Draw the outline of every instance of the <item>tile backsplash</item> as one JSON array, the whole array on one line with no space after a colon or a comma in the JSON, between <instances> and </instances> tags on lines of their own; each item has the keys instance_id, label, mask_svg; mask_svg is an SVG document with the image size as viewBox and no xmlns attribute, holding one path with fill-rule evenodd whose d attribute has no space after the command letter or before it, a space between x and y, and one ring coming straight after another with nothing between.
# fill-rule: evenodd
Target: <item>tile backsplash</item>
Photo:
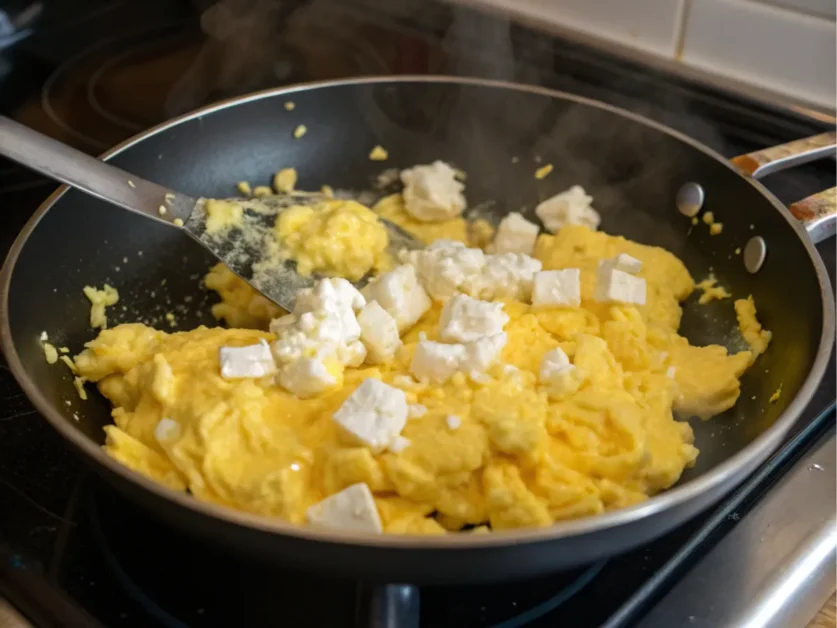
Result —
<instances>
[{"instance_id":1,"label":"tile backsplash","mask_svg":"<svg viewBox=\"0 0 837 628\"><path fill-rule=\"evenodd\" d=\"M835 22L764 3L747 0L693 0L684 31L681 61L689 65L734 79L753 83L779 93L793 95L817 104L834 107L835 93Z\"/></svg>"},{"instance_id":2,"label":"tile backsplash","mask_svg":"<svg viewBox=\"0 0 837 628\"><path fill-rule=\"evenodd\" d=\"M677 62L705 74L722 77L726 85L748 85L831 112L835 110L837 29L835 25L835 0L470 0L474 4L480 4L514 12L537 22L546 23L635 49L647 54Z\"/></svg>"}]
</instances>

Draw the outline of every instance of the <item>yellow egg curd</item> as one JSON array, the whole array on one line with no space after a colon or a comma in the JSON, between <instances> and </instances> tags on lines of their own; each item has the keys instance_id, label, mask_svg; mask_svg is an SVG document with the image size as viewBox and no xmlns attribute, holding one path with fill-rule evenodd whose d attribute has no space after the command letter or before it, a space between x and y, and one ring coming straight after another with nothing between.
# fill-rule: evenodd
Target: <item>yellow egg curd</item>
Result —
<instances>
[{"instance_id":1,"label":"yellow egg curd","mask_svg":"<svg viewBox=\"0 0 837 628\"><path fill-rule=\"evenodd\" d=\"M355 281L360 279L370 272L386 270L392 263L387 251L389 240L385 226L378 219L378 215L368 208L352 200L330 200L318 204L293 206L281 212L276 222L275 231L281 246L297 264L298 272L306 276L315 273L330 276L340 276Z\"/></svg>"},{"instance_id":2,"label":"yellow egg curd","mask_svg":"<svg viewBox=\"0 0 837 628\"><path fill-rule=\"evenodd\" d=\"M197 499L303 524L307 507L351 485L364 482L371 490L386 533L441 534L473 527L477 531L549 525L556 521L592 515L634 504L672 486L698 456L690 425L674 416L708 418L732 407L739 396L739 378L771 338L757 322L752 299L735 303L744 333L754 350L731 355L723 346L695 347L678 334L683 302L696 287L684 264L667 251L578 226L565 226L555 235L540 235L534 255L546 269L580 268L582 305L539 310L519 301L504 301L508 339L500 362L478 377L458 373L444 385L420 383L408 377L411 358L421 337L438 339L441 304L437 303L402 337L403 345L391 362L375 367L347 368L342 385L313 398L299 399L278 385L273 378L226 380L219 374L219 348L274 340L266 324L283 313L220 264L210 271L205 283L222 297L212 312L230 326L169 333L130 323L103 330L75 360L78 372L112 402L114 424L107 427L106 452L133 469L176 490L187 490ZM373 214L355 202L337 201L283 212L276 231L308 271L333 271L355 279L381 266L387 240ZM405 391L408 403L424 406L426 414L408 421L402 433L411 444L399 452L377 453L344 439L331 416L363 380L374 377ZM597 263L624 252L642 261L641 277L648 283L645 306L601 304L592 300ZM441 237L468 242L470 226L461 218L441 223L417 223L407 218L399 195L382 200L375 211L429 241ZM576 365L577 381L564 392L544 389L537 380L543 355L559 346ZM173 419L179 427L174 432L154 435L162 418Z\"/></svg>"}]
</instances>

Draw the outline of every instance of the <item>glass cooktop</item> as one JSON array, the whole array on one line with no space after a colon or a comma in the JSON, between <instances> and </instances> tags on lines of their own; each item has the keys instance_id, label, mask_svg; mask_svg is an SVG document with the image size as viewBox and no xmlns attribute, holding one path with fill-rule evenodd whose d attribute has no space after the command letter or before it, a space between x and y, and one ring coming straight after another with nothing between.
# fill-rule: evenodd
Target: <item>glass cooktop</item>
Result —
<instances>
[{"instance_id":1,"label":"glass cooktop","mask_svg":"<svg viewBox=\"0 0 837 628\"><path fill-rule=\"evenodd\" d=\"M258 89L308 80L389 73L454 74L535 83L595 98L642 113L684 131L729 156L820 132L824 123L781 108L750 102L612 57L599 51L516 26L498 17L440 3L399 0L379 6L370 2L322 0L280 2L124 0L59 0L41 3L22 0L0 4L0 83L0 112L94 154L160 121L212 101ZM289 572L246 561L169 528L100 484L38 415L15 382L4 362L0 362L0 594L36 626L365 626L370 585ZM775 482L828 431L833 422L834 362L822 386L778 455L723 505L641 550L575 571L539 580L480 587L421 588L421 626L618 626L634 624L695 560L734 527ZM11 163L0 161L0 250L4 255L22 225L56 185ZM814 164L769 178L766 185L785 203L834 185L833 163ZM818 247L832 272L835 265L834 239ZM391 586L386 595L412 594Z\"/></svg>"}]
</instances>

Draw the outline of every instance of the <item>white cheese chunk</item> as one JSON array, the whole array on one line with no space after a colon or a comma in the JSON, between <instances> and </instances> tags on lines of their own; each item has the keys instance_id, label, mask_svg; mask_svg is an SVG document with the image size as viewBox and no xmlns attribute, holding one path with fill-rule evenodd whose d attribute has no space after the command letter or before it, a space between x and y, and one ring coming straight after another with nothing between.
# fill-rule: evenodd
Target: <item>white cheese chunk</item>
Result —
<instances>
[{"instance_id":1,"label":"white cheese chunk","mask_svg":"<svg viewBox=\"0 0 837 628\"><path fill-rule=\"evenodd\" d=\"M394 441L406 424L408 411L406 397L403 391L370 377L362 382L334 414L332 418L346 433L376 453L388 448Z\"/></svg>"},{"instance_id":2,"label":"white cheese chunk","mask_svg":"<svg viewBox=\"0 0 837 628\"><path fill-rule=\"evenodd\" d=\"M432 303L424 289L418 281L415 268L409 265L403 265L378 277L364 288L363 293L368 301L376 301L396 321L399 332L404 332L413 326L430 307Z\"/></svg>"},{"instance_id":3,"label":"white cheese chunk","mask_svg":"<svg viewBox=\"0 0 837 628\"><path fill-rule=\"evenodd\" d=\"M313 312L324 308L328 304L338 304L347 306L355 312L359 311L366 303L365 298L357 288L344 278L327 278L320 281L312 288L302 290L297 294L294 304L293 314L300 315L306 312Z\"/></svg>"},{"instance_id":4,"label":"white cheese chunk","mask_svg":"<svg viewBox=\"0 0 837 628\"><path fill-rule=\"evenodd\" d=\"M541 262L524 254L510 253L486 255L479 249L466 248L462 243L446 240L438 240L426 249L402 253L402 260L415 267L418 276L430 295L437 300L445 300L460 292L485 300L508 298L527 300L530 294L535 273L542 269Z\"/></svg>"},{"instance_id":5,"label":"white cheese chunk","mask_svg":"<svg viewBox=\"0 0 837 628\"><path fill-rule=\"evenodd\" d=\"M376 301L372 300L365 305L358 315L357 319L361 329L361 341L366 349L366 361L370 364L381 364L392 359L402 343L400 339L396 320Z\"/></svg>"},{"instance_id":6,"label":"white cheese chunk","mask_svg":"<svg viewBox=\"0 0 837 628\"><path fill-rule=\"evenodd\" d=\"M460 371L468 373L483 372L496 362L507 341L507 333L501 333L480 338L475 341L462 344L446 344L430 341L422 341L418 343L410 368L412 375L420 380L427 380L434 383L443 383L450 379L454 373Z\"/></svg>"},{"instance_id":7,"label":"white cheese chunk","mask_svg":"<svg viewBox=\"0 0 837 628\"><path fill-rule=\"evenodd\" d=\"M342 377L343 367L359 367L366 358L367 349L360 340L361 328L354 311L365 306L366 300L346 279L323 279L311 289L302 291L298 294L292 314L273 320L269 329L277 336L270 348L278 369L277 382L298 397L312 397L338 385Z\"/></svg>"},{"instance_id":8,"label":"white cheese chunk","mask_svg":"<svg viewBox=\"0 0 837 628\"><path fill-rule=\"evenodd\" d=\"M342 346L338 346L336 355L339 361L347 367L357 368L363 364L367 357L367 351L366 347L359 339Z\"/></svg>"},{"instance_id":9,"label":"white cheese chunk","mask_svg":"<svg viewBox=\"0 0 837 628\"><path fill-rule=\"evenodd\" d=\"M368 532L381 533L383 528L380 518L372 493L367 484L359 483L350 486L330 496L307 509L306 514L307 521L314 526L353 532Z\"/></svg>"},{"instance_id":10,"label":"white cheese chunk","mask_svg":"<svg viewBox=\"0 0 837 628\"><path fill-rule=\"evenodd\" d=\"M600 223L600 215L591 207L592 199L581 186L576 185L542 202L537 206L535 211L547 230L554 234L562 227L566 225L583 225L592 230L597 229Z\"/></svg>"},{"instance_id":11,"label":"white cheese chunk","mask_svg":"<svg viewBox=\"0 0 837 628\"><path fill-rule=\"evenodd\" d=\"M157 424L154 431L154 437L157 442L162 444L177 438L180 434L180 424L173 419L163 417Z\"/></svg>"},{"instance_id":12,"label":"white cheese chunk","mask_svg":"<svg viewBox=\"0 0 837 628\"><path fill-rule=\"evenodd\" d=\"M221 376L225 379L258 378L274 374L277 369L268 343L262 339L258 344L239 347L220 347L219 354Z\"/></svg>"},{"instance_id":13,"label":"white cheese chunk","mask_svg":"<svg viewBox=\"0 0 837 628\"><path fill-rule=\"evenodd\" d=\"M475 341L464 344L466 350L465 357L461 360L459 370L470 373L477 372L484 372L498 360L507 342L507 334L505 332L484 337Z\"/></svg>"},{"instance_id":14,"label":"white cheese chunk","mask_svg":"<svg viewBox=\"0 0 837 628\"><path fill-rule=\"evenodd\" d=\"M667 369L666 374L670 379L674 379L676 374L676 368L670 365Z\"/></svg>"},{"instance_id":15,"label":"white cheese chunk","mask_svg":"<svg viewBox=\"0 0 837 628\"><path fill-rule=\"evenodd\" d=\"M612 268L631 274L636 274L640 272L642 268L642 262L639 260L625 253L619 253L616 257L598 262L600 270L605 267Z\"/></svg>"},{"instance_id":16,"label":"white cheese chunk","mask_svg":"<svg viewBox=\"0 0 837 628\"><path fill-rule=\"evenodd\" d=\"M458 416L454 415L448 415L445 420L447 425L449 429L454 430L458 429L461 425L461 420Z\"/></svg>"},{"instance_id":17,"label":"white cheese chunk","mask_svg":"<svg viewBox=\"0 0 837 628\"><path fill-rule=\"evenodd\" d=\"M277 376L279 384L299 398L309 398L320 394L337 386L338 381L333 372L330 371L326 359L322 356L304 357L294 360L281 368ZM335 360L331 360L334 365L338 364Z\"/></svg>"},{"instance_id":18,"label":"white cheese chunk","mask_svg":"<svg viewBox=\"0 0 837 628\"><path fill-rule=\"evenodd\" d=\"M411 364L410 369L413 376L420 380L428 380L434 383L444 383L454 375L460 369L460 365L467 355L465 346L461 344L445 344L427 340L418 342Z\"/></svg>"},{"instance_id":19,"label":"white cheese chunk","mask_svg":"<svg viewBox=\"0 0 837 628\"><path fill-rule=\"evenodd\" d=\"M410 419L419 418L423 416L427 413L427 409L424 405L418 404L412 404L408 406L408 418Z\"/></svg>"},{"instance_id":20,"label":"white cheese chunk","mask_svg":"<svg viewBox=\"0 0 837 628\"><path fill-rule=\"evenodd\" d=\"M503 299L516 299L524 302L529 300L532 290L535 274L543 269L540 261L526 255L514 253L504 253L486 256L485 263L481 273L472 282L465 291L472 296L486 300Z\"/></svg>"},{"instance_id":21,"label":"white cheese chunk","mask_svg":"<svg viewBox=\"0 0 837 628\"><path fill-rule=\"evenodd\" d=\"M482 337L501 333L509 318L503 311L503 304L478 300L463 294L457 294L445 303L440 317L440 340L448 342L470 342Z\"/></svg>"},{"instance_id":22,"label":"white cheese chunk","mask_svg":"<svg viewBox=\"0 0 837 628\"><path fill-rule=\"evenodd\" d=\"M569 394L578 389L580 382L576 367L572 365L566 353L560 348L555 348L543 356L539 371L539 382L546 387L550 395L554 397Z\"/></svg>"},{"instance_id":23,"label":"white cheese chunk","mask_svg":"<svg viewBox=\"0 0 837 628\"><path fill-rule=\"evenodd\" d=\"M414 267L423 286L434 299L441 300L449 298L458 292L468 292L467 286L480 276L486 263L484 251L474 248L467 248L463 243L444 239L438 239L425 249L406 252L402 254L403 261Z\"/></svg>"},{"instance_id":24,"label":"white cheese chunk","mask_svg":"<svg viewBox=\"0 0 837 628\"><path fill-rule=\"evenodd\" d=\"M537 225L525 219L520 213L512 212L505 217L499 224L494 240L490 248L490 253L521 253L529 256L533 253L539 230Z\"/></svg>"},{"instance_id":25,"label":"white cheese chunk","mask_svg":"<svg viewBox=\"0 0 837 628\"><path fill-rule=\"evenodd\" d=\"M293 326L299 318L293 314L288 314L272 320L269 325L270 332L278 335L283 331Z\"/></svg>"},{"instance_id":26,"label":"white cheese chunk","mask_svg":"<svg viewBox=\"0 0 837 628\"><path fill-rule=\"evenodd\" d=\"M415 219L426 222L447 220L460 215L466 206L466 200L463 193L464 186L456 177L456 171L444 162L438 160L428 165L421 165L402 171L400 177L404 185L403 196L406 211Z\"/></svg>"},{"instance_id":27,"label":"white cheese chunk","mask_svg":"<svg viewBox=\"0 0 837 628\"><path fill-rule=\"evenodd\" d=\"M597 274L597 281L594 293L594 300L598 302L619 303L641 305L646 304L646 283L645 279L605 265L599 267Z\"/></svg>"},{"instance_id":28,"label":"white cheese chunk","mask_svg":"<svg viewBox=\"0 0 837 628\"><path fill-rule=\"evenodd\" d=\"M580 306L581 300L580 269L576 268L545 271L538 272L535 276L532 297L532 304L536 307L553 307Z\"/></svg>"},{"instance_id":29,"label":"white cheese chunk","mask_svg":"<svg viewBox=\"0 0 837 628\"><path fill-rule=\"evenodd\" d=\"M393 442L389 447L389 451L395 453L399 453L405 449L410 446L411 443L409 439L399 435L395 438Z\"/></svg>"},{"instance_id":30,"label":"white cheese chunk","mask_svg":"<svg viewBox=\"0 0 837 628\"><path fill-rule=\"evenodd\" d=\"M540 368L540 379L547 379L552 373L562 371L573 367L569 358L565 352L559 346L544 355Z\"/></svg>"}]
</instances>

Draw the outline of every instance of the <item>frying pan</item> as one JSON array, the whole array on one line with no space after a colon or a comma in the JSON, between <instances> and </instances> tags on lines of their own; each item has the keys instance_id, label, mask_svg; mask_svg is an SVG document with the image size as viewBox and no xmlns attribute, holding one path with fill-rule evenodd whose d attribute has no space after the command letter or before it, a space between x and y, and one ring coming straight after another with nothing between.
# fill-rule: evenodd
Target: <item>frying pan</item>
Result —
<instances>
[{"instance_id":1,"label":"frying pan","mask_svg":"<svg viewBox=\"0 0 837 628\"><path fill-rule=\"evenodd\" d=\"M109 402L92 391L88 402L79 401L68 370L45 362L38 338L45 329L52 341L78 352L94 334L88 327L89 306L82 294L83 285L109 283L118 287L126 310L113 308L110 321L163 321L164 312L177 310L180 330L214 322L208 312L213 296L201 289L199 279L213 262L198 245L174 228L118 209L63 187L40 207L15 242L2 270L2 347L13 373L38 410L106 481L162 518L197 535L261 559L327 573L388 582L434 583L475 582L534 576L586 564L656 538L716 502L770 455L811 397L827 365L834 331L834 305L825 269L803 227L761 184L700 143L644 118L598 102L536 87L458 78L404 77L329 82L267 91L213 105L154 128L111 150L104 158L127 171L194 196L228 196L237 180L267 181L279 167L296 166L301 189L368 189L383 167L366 156L378 143L390 151L386 167L404 167L443 158L467 172L468 201L494 220L522 208L531 219L536 203L576 183L592 193L606 231L671 250L700 279L713 270L737 298L753 294L763 323L775 334L769 350L743 378L737 406L708 422L692 422L701 456L676 487L640 504L594 517L557 523L548 528L426 538L391 535L365 535L301 527L205 503L152 482L103 454L103 426L111 422ZM694 344L721 343L740 350L731 300L698 306L694 297L686 303L681 331ZM826 153L829 140L798 144L738 160L744 170L775 169ZM702 199L687 185L684 200L701 202L725 227L716 237L677 210L678 193L687 182L701 185ZM833 228L814 201L796 206L800 214L815 208L818 237ZM754 274L735 251L757 237L746 251L751 270L766 247L766 258ZM555 165L551 176L536 180L534 170L547 162ZM303 139L292 138L298 123L309 127ZM782 394L775 404L767 399L781 386ZM283 106L288 99L297 103L292 113Z\"/></svg>"}]
</instances>

